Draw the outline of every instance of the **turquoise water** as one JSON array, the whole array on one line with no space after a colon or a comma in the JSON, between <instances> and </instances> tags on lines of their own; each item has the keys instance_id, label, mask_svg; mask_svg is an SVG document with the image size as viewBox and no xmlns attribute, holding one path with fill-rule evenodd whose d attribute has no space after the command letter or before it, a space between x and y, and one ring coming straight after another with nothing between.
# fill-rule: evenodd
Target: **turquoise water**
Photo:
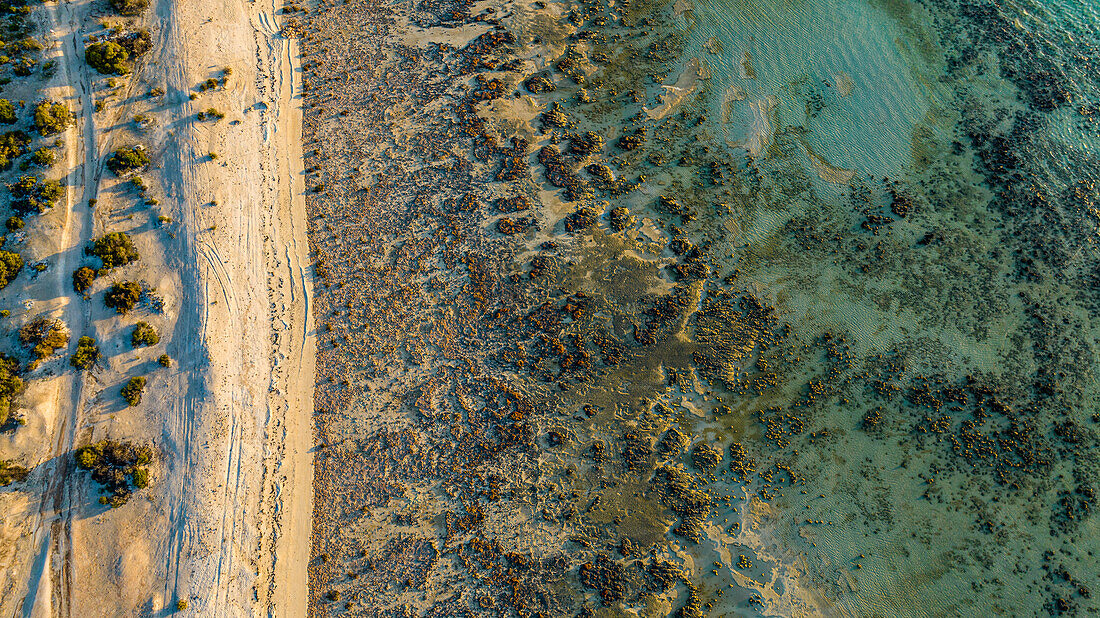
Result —
<instances>
[{"instance_id":1,"label":"turquoise water","mask_svg":"<svg viewBox=\"0 0 1100 618\"><path fill-rule=\"evenodd\" d=\"M725 568L706 577L713 595L732 577L758 596L715 601L713 614L819 612L868 616L1035 615L1096 612L1094 552L1100 550L1095 517L1096 411L1094 272L1096 265L1096 124L1086 109L1096 102L1097 9L1081 3L1014 3L971 7L831 0L822 2L698 2L676 20L690 35L678 65L698 57L710 71L696 104L732 157L749 150L748 169L759 185L697 190L702 200L730 200L737 205L698 224L723 272L735 270L793 326L787 361L775 365L776 385L757 397L730 392L725 401L740 413L733 421L719 417L701 433L718 445L745 434L761 462L792 467L796 482L740 484L723 475L711 485L718 494L740 496L720 518L740 523L726 536L715 528L702 546L683 546L697 564L722 563ZM800 418L806 428L779 449L752 420L778 409ZM850 355L842 368L821 349L820 336L842 333ZM1001 389L1009 412L991 413L975 400L982 388ZM756 583L739 576L738 555L749 551L764 566ZM1045 91L1028 93L1025 76L1044 71L1055 76ZM892 186L916 204L904 217L891 212ZM1015 157L1008 170L989 150L989 136L1003 136L999 156ZM752 495L768 493L766 517L752 516ZM820 399L806 403L806 387L815 379L825 382ZM876 408L884 419L870 431L862 419ZM746 144L761 127L768 129L763 148ZM877 376L885 359L894 359L900 367ZM923 401L918 394L927 383L939 394ZM889 221L865 228L868 212ZM874 386L884 382L897 391L883 396ZM1076 429L1071 439L1059 426L1068 420ZM1019 459L1030 448L1039 462ZM992 11L995 18L974 16L977 9ZM1055 372L1052 388L1038 386Z\"/></svg>"},{"instance_id":2,"label":"turquoise water","mask_svg":"<svg viewBox=\"0 0 1100 618\"><path fill-rule=\"evenodd\" d=\"M703 58L712 69L711 88L715 96L708 104L718 108L717 97L733 86L745 92L745 100L735 105L734 118L743 117L749 102L776 97L774 130L797 127L805 131L805 141L834 166L876 175L895 173L906 168L908 147L913 127L929 109L931 93L907 72L899 28L866 2L829 1L821 2L701 2L685 18L693 22L693 40L688 52ZM719 53L711 53L704 47L712 38L720 44ZM745 53L756 77L745 78ZM737 135L748 128L733 123L728 132Z\"/></svg>"}]
</instances>

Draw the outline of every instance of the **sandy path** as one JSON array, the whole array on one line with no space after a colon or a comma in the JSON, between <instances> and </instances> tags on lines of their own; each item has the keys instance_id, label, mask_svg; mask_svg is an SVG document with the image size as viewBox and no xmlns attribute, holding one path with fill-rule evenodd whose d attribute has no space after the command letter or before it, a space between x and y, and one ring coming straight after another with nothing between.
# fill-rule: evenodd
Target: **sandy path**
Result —
<instances>
[{"instance_id":1,"label":"sandy path","mask_svg":"<svg viewBox=\"0 0 1100 618\"><path fill-rule=\"evenodd\" d=\"M49 249L56 257L49 278L50 302L73 333L83 333L88 322L88 309L73 292L68 275L80 260L81 245L90 235L92 216L86 200L95 193L96 134L86 65L77 50L82 48L78 25L84 6L50 4L47 10L52 35L58 42L61 85L53 89L53 95L66 102L73 111L75 122L65 133L65 141L73 146L66 149L66 164L69 171L63 208L55 208L51 216L56 229ZM53 391L52 408L55 423L48 462L44 467L45 487L33 527L33 543L38 549L28 581L27 596L22 605L22 616L71 616L72 558L73 492L80 489L72 481L73 463L67 455L73 449L85 404L84 377L83 373L65 373L47 381Z\"/></svg>"}]
</instances>

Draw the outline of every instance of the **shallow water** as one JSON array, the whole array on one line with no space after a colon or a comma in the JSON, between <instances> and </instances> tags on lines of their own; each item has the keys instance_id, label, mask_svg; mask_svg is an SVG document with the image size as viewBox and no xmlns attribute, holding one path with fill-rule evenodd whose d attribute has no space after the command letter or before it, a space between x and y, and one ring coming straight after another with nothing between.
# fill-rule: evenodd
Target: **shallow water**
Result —
<instances>
[{"instance_id":1,"label":"shallow water","mask_svg":"<svg viewBox=\"0 0 1100 618\"><path fill-rule=\"evenodd\" d=\"M712 118L722 117L723 94L733 87L739 93L725 130L737 142L759 125L745 109L750 102L775 97L770 126L776 135L792 129L801 148L753 153L763 187L777 187L766 202L748 203L732 216L743 233L717 242L731 269L737 266L794 326L792 338L806 342L826 331L847 335L852 368L831 372L826 358L800 359L788 369L769 405L800 407L806 378L829 374L839 387L808 408L806 433L828 431L824 439L771 452L806 476L772 504L771 543L755 543L801 566L796 584L824 593L835 612L867 615L1041 614L1090 608L1091 557L1098 548L1095 519L1089 516L1071 531L1057 530L1058 500L1075 493L1093 499L1095 419L1094 311L1066 296L1089 294L1070 274L1096 267L1094 240L1046 229L1050 237L1023 242L1009 233L1017 218L1043 215L996 194L965 136L975 127L959 114L988 115L998 122L1015 112L1032 114L1029 141L1008 146L1020 156L1021 183L1040 182L1034 191L1058 197L1075 184L1094 187L1096 129L1069 103L1060 109L1034 111L1020 102L1016 85L988 74L947 75L945 59L963 53L927 17L963 31L976 27L941 6L938 13L857 2L699 3L686 20L692 35L684 57L704 57L711 70L710 93L700 104ZM930 410L905 397L882 397L868 386L868 368L880 352L906 358L896 379L903 392L918 374L936 375L943 385L965 383L968 375L1018 386L1019 417L1046 440L1053 424L1068 418L1087 430L1070 448L1075 456L1038 466L1020 485L991 479L981 463L961 462L952 451L952 435L967 420L969 403ZM1032 352L1034 318L1017 299L1022 294L1052 303L1068 316L1045 337L1085 337L1072 381L1078 396L1037 396L1025 372L1042 373L1046 359ZM1063 40L1096 35L1097 15L1091 6L1061 4L1001 7L1015 35L1061 61L1082 51L1056 51ZM1017 260L1040 261L1036 246L1056 242L1066 254L1057 274L1027 279L1011 272ZM850 198L858 189L869 195L864 204L892 219L874 236L859 232ZM889 176L924 205L905 217L890 215L882 178ZM799 246L781 239L792 219L826 232ZM1076 106L1086 105L1096 76L1072 75L1068 88ZM828 182L809 155L812 151L834 167L854 171L851 182ZM871 432L860 429L865 412L884 407L882 426ZM1052 563L1065 564L1070 574L1044 595ZM943 244L918 242L928 230L949 230L953 240ZM1062 225L1094 225L1090 214L1076 222L1070 214ZM1090 207L1092 197L1070 199L1070 208ZM1063 450L1055 436L1042 446L1051 454ZM930 432L923 425L938 415L944 424ZM855 245L883 246L875 258ZM784 182L798 176L810 179L789 190ZM996 58L996 45L980 49ZM755 78L743 67L750 57ZM919 150L920 138L934 145ZM751 400L736 407L758 408ZM784 614L782 600L771 607Z\"/></svg>"}]
</instances>

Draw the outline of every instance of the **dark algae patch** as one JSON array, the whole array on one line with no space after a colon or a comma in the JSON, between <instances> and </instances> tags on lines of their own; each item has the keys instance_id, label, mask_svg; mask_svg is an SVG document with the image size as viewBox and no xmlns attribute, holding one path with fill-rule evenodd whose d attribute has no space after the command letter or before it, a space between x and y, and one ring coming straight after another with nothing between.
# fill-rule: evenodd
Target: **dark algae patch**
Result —
<instances>
[{"instance_id":1,"label":"dark algae patch","mask_svg":"<svg viewBox=\"0 0 1100 618\"><path fill-rule=\"evenodd\" d=\"M365 616L1050 615L1095 613L1097 435L1100 413L1096 375L1097 291L1096 17L1058 2L1029 12L991 2L902 2L544 3L348 0L287 14L283 32L300 34L305 98L304 133L319 342L316 399L317 446L310 590L312 614Z\"/></svg>"}]
</instances>

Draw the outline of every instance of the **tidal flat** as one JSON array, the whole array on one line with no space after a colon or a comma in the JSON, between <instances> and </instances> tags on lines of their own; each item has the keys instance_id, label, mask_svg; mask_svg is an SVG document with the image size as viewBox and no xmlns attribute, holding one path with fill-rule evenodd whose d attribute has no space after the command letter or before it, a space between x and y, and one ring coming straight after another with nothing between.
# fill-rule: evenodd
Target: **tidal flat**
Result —
<instances>
[{"instance_id":1,"label":"tidal flat","mask_svg":"<svg viewBox=\"0 0 1100 618\"><path fill-rule=\"evenodd\" d=\"M712 2L349 0L283 8L283 33L298 37L303 68L303 126L309 235L316 276L313 315L318 330L313 538L309 570L311 615L396 616L1070 615L1095 613L1097 379L1097 21L1095 13L1076 4L876 0Z\"/></svg>"}]
</instances>

